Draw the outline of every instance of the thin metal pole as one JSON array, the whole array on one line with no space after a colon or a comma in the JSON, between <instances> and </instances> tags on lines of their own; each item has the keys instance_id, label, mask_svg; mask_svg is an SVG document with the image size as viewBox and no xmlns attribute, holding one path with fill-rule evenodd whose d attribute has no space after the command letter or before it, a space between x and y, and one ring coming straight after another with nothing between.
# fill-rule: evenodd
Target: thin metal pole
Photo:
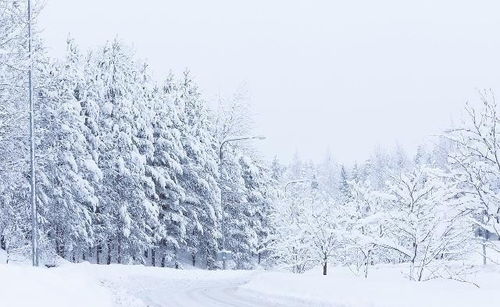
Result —
<instances>
[{"instance_id":1,"label":"thin metal pole","mask_svg":"<svg viewBox=\"0 0 500 307\"><path fill-rule=\"evenodd\" d=\"M38 232L37 213L35 189L35 163L34 118L33 84L32 79L33 64L32 53L32 40L31 17L31 0L28 0L28 49L28 53L29 67L28 71L29 93L29 102L30 124L30 145L31 179L31 204L32 226L32 260L33 266L38 266L39 262L38 253Z\"/></svg>"},{"instance_id":2,"label":"thin metal pole","mask_svg":"<svg viewBox=\"0 0 500 307\"><path fill-rule=\"evenodd\" d=\"M223 187L221 184L220 189L220 199L222 215L221 218L222 242L222 256L223 270L226 270L227 266L226 261L226 240L225 235L226 237L225 220L225 209L223 199ZM229 141L223 141L220 146L219 151L219 170L220 176L222 176L223 164L223 146Z\"/></svg>"}]
</instances>

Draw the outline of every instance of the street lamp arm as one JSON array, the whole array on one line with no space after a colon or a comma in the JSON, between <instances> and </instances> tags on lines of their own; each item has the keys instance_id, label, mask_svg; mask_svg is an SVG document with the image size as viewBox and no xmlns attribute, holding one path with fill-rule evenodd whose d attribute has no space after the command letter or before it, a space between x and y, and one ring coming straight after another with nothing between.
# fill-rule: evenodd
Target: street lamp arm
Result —
<instances>
[{"instance_id":1,"label":"street lamp arm","mask_svg":"<svg viewBox=\"0 0 500 307\"><path fill-rule=\"evenodd\" d=\"M252 136L248 137L241 137L231 138L223 140L220 146L219 151L219 157L220 161L222 161L223 153L223 149L224 145L231 142L235 142L240 141L257 139L258 140L263 140L267 137L263 136Z\"/></svg>"},{"instance_id":2,"label":"street lamp arm","mask_svg":"<svg viewBox=\"0 0 500 307\"><path fill-rule=\"evenodd\" d=\"M286 183L284 187L284 192L286 193L288 186L292 184L304 182L309 181L306 179L301 179L299 180L293 180Z\"/></svg>"},{"instance_id":3,"label":"street lamp arm","mask_svg":"<svg viewBox=\"0 0 500 307\"><path fill-rule=\"evenodd\" d=\"M289 185L298 183L309 182L315 182L315 180L311 179L296 179L298 180L293 180L286 183L284 187L284 193L286 194L287 189Z\"/></svg>"}]
</instances>

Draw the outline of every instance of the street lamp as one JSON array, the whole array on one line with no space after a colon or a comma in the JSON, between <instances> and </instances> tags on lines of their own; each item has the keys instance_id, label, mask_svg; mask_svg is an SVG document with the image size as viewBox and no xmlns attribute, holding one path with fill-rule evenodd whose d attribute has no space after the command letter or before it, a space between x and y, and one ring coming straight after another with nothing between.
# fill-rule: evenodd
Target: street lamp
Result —
<instances>
[{"instance_id":1,"label":"street lamp","mask_svg":"<svg viewBox=\"0 0 500 307\"><path fill-rule=\"evenodd\" d=\"M38 266L39 259L38 256L38 244L37 240L38 232L37 209L36 207L35 180L35 158L34 125L34 111L33 90L32 73L33 69L32 48L32 31L31 27L32 23L31 1L29 0L27 2L28 43L28 58L29 62L28 75L29 112L30 124L30 152L31 176L30 180L31 190L31 203L32 225L32 262L33 266Z\"/></svg>"},{"instance_id":2,"label":"street lamp","mask_svg":"<svg viewBox=\"0 0 500 307\"><path fill-rule=\"evenodd\" d=\"M223 189L221 184L220 199L222 211L222 218L221 222L222 226L222 249L221 254L223 265L223 269L226 270L226 264L228 252L226 250L225 227L225 209L223 203ZM252 136L248 137L241 137L226 139L221 142L219 149L219 170L222 174L223 151L225 145L229 143L234 142L250 140L264 140L267 138L264 136Z\"/></svg>"},{"instance_id":3,"label":"street lamp","mask_svg":"<svg viewBox=\"0 0 500 307\"><path fill-rule=\"evenodd\" d=\"M292 180L286 183L284 187L284 194L286 194L287 189L289 185L293 184L306 182L310 182L312 187L315 188L317 185L317 181L314 179L299 179L295 180Z\"/></svg>"}]
</instances>

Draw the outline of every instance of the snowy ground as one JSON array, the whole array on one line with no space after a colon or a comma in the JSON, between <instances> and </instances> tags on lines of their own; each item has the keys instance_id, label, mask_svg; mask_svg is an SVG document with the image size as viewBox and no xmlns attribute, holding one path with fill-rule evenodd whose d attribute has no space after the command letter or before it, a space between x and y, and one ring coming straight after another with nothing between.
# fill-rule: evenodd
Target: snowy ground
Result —
<instances>
[{"instance_id":1,"label":"snowy ground","mask_svg":"<svg viewBox=\"0 0 500 307\"><path fill-rule=\"evenodd\" d=\"M67 264L57 268L33 268L26 265L6 264L0 264L0 306L36 306L65 307L69 306L82 307L86 306L99 307L126 306L208 306L305 306L287 298L275 298L269 295L241 289L240 286L247 283L259 273L244 271L213 272L201 270L180 270L156 268L140 266L114 265L108 266L85 264Z\"/></svg>"},{"instance_id":2,"label":"snowy ground","mask_svg":"<svg viewBox=\"0 0 500 307\"><path fill-rule=\"evenodd\" d=\"M25 265L5 264L0 264L0 306L38 306L43 307L47 306L62 307L72 306L75 307L84 307L93 306L97 307L106 306L113 306L113 298L110 291L104 287L95 279L91 275L87 274L85 266L75 265L67 266L55 269L37 268L33 268Z\"/></svg>"},{"instance_id":3,"label":"snowy ground","mask_svg":"<svg viewBox=\"0 0 500 307\"><path fill-rule=\"evenodd\" d=\"M49 306L53 307L82 306L104 307L123 306L269 306L395 307L448 306L460 307L471 306L498 306L498 284L500 284L500 268L494 265L482 267L468 278L478 284L480 288L468 283L442 279L419 283L409 281L401 275L402 266L380 266L373 268L368 279L356 277L346 268L332 268L328 276L322 276L320 270L314 270L301 275L279 272L218 271L214 272L201 270L179 270L139 266L113 265L71 264L67 263L57 268L33 268L27 265L13 264L0 264L0 306Z\"/></svg>"},{"instance_id":4,"label":"snowy ground","mask_svg":"<svg viewBox=\"0 0 500 307\"><path fill-rule=\"evenodd\" d=\"M272 295L292 296L303 302L315 302L314 306L373 307L441 307L445 306L462 307L489 307L498 306L498 284L500 284L500 268L493 266L486 267L467 277L472 281L476 282L480 288L471 284L452 280L438 279L419 283L411 281L402 276L401 268L388 266L381 266L373 270L368 279L356 277L348 269L342 268L335 269L327 276L322 276L319 269L300 275L293 275L286 273L268 273L256 276L242 288Z\"/></svg>"}]
</instances>

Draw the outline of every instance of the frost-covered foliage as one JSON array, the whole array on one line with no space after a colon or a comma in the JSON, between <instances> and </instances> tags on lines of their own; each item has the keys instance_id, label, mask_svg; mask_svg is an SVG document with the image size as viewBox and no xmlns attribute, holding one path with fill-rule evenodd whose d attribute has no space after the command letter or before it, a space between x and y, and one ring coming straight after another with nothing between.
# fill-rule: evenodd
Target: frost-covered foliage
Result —
<instances>
[{"instance_id":1,"label":"frost-covered foliage","mask_svg":"<svg viewBox=\"0 0 500 307\"><path fill-rule=\"evenodd\" d=\"M350 266L355 272L368 277L369 266L379 263L408 263L407 275L411 279L420 281L452 274L445 263L467 259L475 245L473 225L471 219L474 215L474 198L470 195L453 166L431 158L422 148L412 161L398 148L392 153L377 151L373 158L361 165L355 164L349 172L345 166L335 167L339 176L325 176L324 164L333 168L332 164L322 163L317 166L294 159L282 176L283 192L272 216L275 229L273 250L278 264L299 273L317 265L323 265L323 273L327 275L327 263Z\"/></svg>"},{"instance_id":2,"label":"frost-covered foliage","mask_svg":"<svg viewBox=\"0 0 500 307\"><path fill-rule=\"evenodd\" d=\"M382 237L383 219L385 218L384 211L384 204L379 193L372 188L368 183L355 180L351 180L348 187L350 198L346 203L344 207L344 215L346 218L345 228L349 230L349 234L346 238L345 260L346 264L355 268L356 272L363 271L364 276L367 277L370 264L376 261L380 261L382 256L386 256L385 254L381 254L378 243Z\"/></svg>"},{"instance_id":3,"label":"frost-covered foliage","mask_svg":"<svg viewBox=\"0 0 500 307\"><path fill-rule=\"evenodd\" d=\"M89 261L99 263L141 263L150 265L179 267L188 257L193 265L214 269L221 265L217 257L221 249L222 227L221 187L226 186L220 174L222 167L219 157L220 136L217 130L217 120L223 117L213 116L190 74L186 73L180 78L169 76L160 84L152 80L147 65L137 60L130 48L116 39L86 54L80 51L73 39L68 39L66 57L57 61L44 55L41 43L35 39L35 98L37 198L41 248L44 254L57 255L72 261ZM0 68L2 72L0 116L0 197L1 207L0 228L2 249L28 251L30 235L28 146L26 49L26 8L24 2L0 0ZM225 169L224 173L232 173L231 181L238 183L242 193L235 205L239 209L228 214L242 214L244 224L225 234L229 242L234 239L235 266L248 269L268 257L269 213L272 200L273 183L266 175L266 162L241 152L230 155L235 148L228 148L227 160L238 164L235 169ZM232 115L238 118L238 109L234 109Z\"/></svg>"},{"instance_id":4,"label":"frost-covered foliage","mask_svg":"<svg viewBox=\"0 0 500 307\"><path fill-rule=\"evenodd\" d=\"M274 213L273 218L276 229L274 251L280 265L290 268L293 272L300 273L310 268L316 264L321 264L323 268L323 274L326 275L328 263L333 261L335 256L339 256L341 247L345 238L344 215L341 208L335 200L325 192L319 190L313 186L303 186L287 192Z\"/></svg>"},{"instance_id":5,"label":"frost-covered foliage","mask_svg":"<svg viewBox=\"0 0 500 307\"><path fill-rule=\"evenodd\" d=\"M222 102L219 110L225 110L217 115L216 122L216 129L219 142L219 165L220 175L219 180L222 217L221 215L221 235L220 244L224 251L231 255L231 263L237 268L242 269L251 268L257 265L269 265L268 258L270 254L269 246L273 230L270 217L277 194L276 186L278 182L278 177L273 177L264 161L250 149L249 140L238 140L242 137L251 133L247 111L242 101L236 99L229 102Z\"/></svg>"},{"instance_id":6,"label":"frost-covered foliage","mask_svg":"<svg viewBox=\"0 0 500 307\"><path fill-rule=\"evenodd\" d=\"M387 215L384 221L382 238L379 246L396 251L401 261L410 263L410 270L409 275L411 279L420 280L431 277L439 271L434 262L446 260L461 260L467 253L471 245L472 229L469 219L468 199L457 186L454 180L436 170L424 168L417 168L412 171L395 178L385 197L387 201Z\"/></svg>"},{"instance_id":7,"label":"frost-covered foliage","mask_svg":"<svg viewBox=\"0 0 500 307\"><path fill-rule=\"evenodd\" d=\"M28 119L28 105L27 101L28 93L28 83L27 74L28 62L26 26L26 1L0 0L0 211L0 246L6 250L23 252L27 250L25 246L30 235L29 230L29 209L27 205L29 200L29 180L28 176L29 168L28 160L29 150L27 136L29 132ZM33 57L37 58L40 50L38 41L33 41Z\"/></svg>"},{"instance_id":8,"label":"frost-covered foliage","mask_svg":"<svg viewBox=\"0 0 500 307\"><path fill-rule=\"evenodd\" d=\"M460 127L449 130L445 137L453 145L449 155L454 174L458 181L462 183L462 187L466 193L474 198L469 208L473 211L478 234L484 239L483 255L485 264L487 260L487 247L499 252L495 245L489 243L490 239L500 238L500 132L498 127L500 120L494 94L490 91L482 91L480 95L482 108L474 108L469 105L466 107L467 119Z\"/></svg>"},{"instance_id":9,"label":"frost-covered foliage","mask_svg":"<svg viewBox=\"0 0 500 307\"><path fill-rule=\"evenodd\" d=\"M190 221L187 226L187 240L191 257L194 265L197 254L206 260L207 267L212 269L216 267L217 253L219 249L218 240L220 236L220 218L222 214L220 204L220 188L218 184L219 168L217 137L215 133L215 125L210 116L200 92L189 73L185 72L178 86L177 105L180 111L181 135L181 142L186 154L182 164L183 175L181 184L186 192L186 196L182 203L185 207L187 217Z\"/></svg>"}]
</instances>

